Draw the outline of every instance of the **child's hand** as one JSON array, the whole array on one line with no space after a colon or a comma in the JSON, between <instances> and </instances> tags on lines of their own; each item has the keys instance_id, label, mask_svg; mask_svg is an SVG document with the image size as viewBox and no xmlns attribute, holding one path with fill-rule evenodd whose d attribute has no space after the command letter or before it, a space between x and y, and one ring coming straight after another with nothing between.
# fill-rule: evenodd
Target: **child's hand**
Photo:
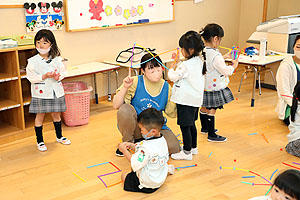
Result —
<instances>
[{"instance_id":1,"label":"child's hand","mask_svg":"<svg viewBox=\"0 0 300 200\"><path fill-rule=\"evenodd\" d=\"M46 74L42 75L42 79L44 80L48 78L53 78L53 72L47 72Z\"/></svg>"},{"instance_id":2,"label":"child's hand","mask_svg":"<svg viewBox=\"0 0 300 200\"><path fill-rule=\"evenodd\" d=\"M226 59L231 59L231 51L228 51L227 53L223 55L223 58Z\"/></svg>"},{"instance_id":3,"label":"child's hand","mask_svg":"<svg viewBox=\"0 0 300 200\"><path fill-rule=\"evenodd\" d=\"M53 78L57 81L59 80L60 74L61 73L55 73Z\"/></svg>"},{"instance_id":4,"label":"child's hand","mask_svg":"<svg viewBox=\"0 0 300 200\"><path fill-rule=\"evenodd\" d=\"M173 52L172 54L172 58L175 62L176 63L180 62L179 61L179 55L176 54L178 53Z\"/></svg>"},{"instance_id":5,"label":"child's hand","mask_svg":"<svg viewBox=\"0 0 300 200\"><path fill-rule=\"evenodd\" d=\"M129 76L128 76L124 78L123 83L124 88L128 89L133 83L133 79L135 79Z\"/></svg>"},{"instance_id":6,"label":"child's hand","mask_svg":"<svg viewBox=\"0 0 300 200\"><path fill-rule=\"evenodd\" d=\"M127 151L127 147L126 143L128 142L122 142L124 143L119 143L118 147L121 152L123 153Z\"/></svg>"},{"instance_id":7,"label":"child's hand","mask_svg":"<svg viewBox=\"0 0 300 200\"><path fill-rule=\"evenodd\" d=\"M233 65L232 65L235 70L238 66L238 64L239 60L237 59L235 60L233 60L231 61Z\"/></svg>"}]
</instances>

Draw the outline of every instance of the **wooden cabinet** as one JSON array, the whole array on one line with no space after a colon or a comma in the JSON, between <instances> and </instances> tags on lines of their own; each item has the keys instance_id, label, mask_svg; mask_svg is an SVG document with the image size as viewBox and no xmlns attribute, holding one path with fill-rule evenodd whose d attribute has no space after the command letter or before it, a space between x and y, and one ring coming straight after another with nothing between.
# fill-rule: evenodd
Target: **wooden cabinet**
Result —
<instances>
[{"instance_id":1,"label":"wooden cabinet","mask_svg":"<svg viewBox=\"0 0 300 200\"><path fill-rule=\"evenodd\" d=\"M25 78L26 76L25 68L27 64L27 59L31 57L36 53L34 44L27 46L23 46L12 48L0 49L0 131L0 135L25 129L29 125L27 124L32 124L33 117L29 117L28 108L27 108L30 103L31 96L30 91L30 82Z\"/></svg>"}]
</instances>

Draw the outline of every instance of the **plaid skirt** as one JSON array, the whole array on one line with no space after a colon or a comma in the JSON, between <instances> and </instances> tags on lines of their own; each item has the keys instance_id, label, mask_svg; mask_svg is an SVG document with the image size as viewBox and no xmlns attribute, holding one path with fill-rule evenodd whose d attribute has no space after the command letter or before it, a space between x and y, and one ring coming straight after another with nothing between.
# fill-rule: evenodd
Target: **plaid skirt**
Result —
<instances>
[{"instance_id":1,"label":"plaid skirt","mask_svg":"<svg viewBox=\"0 0 300 200\"><path fill-rule=\"evenodd\" d=\"M54 94L54 99L45 99L32 97L31 102L29 108L29 113L43 113L58 112L62 112L66 111L66 107L65 96L58 98Z\"/></svg>"},{"instance_id":2,"label":"plaid skirt","mask_svg":"<svg viewBox=\"0 0 300 200\"><path fill-rule=\"evenodd\" d=\"M300 139L296 139L298 140L295 140L291 142L288 143L285 148L288 153L295 156L300 157Z\"/></svg>"},{"instance_id":3,"label":"plaid skirt","mask_svg":"<svg viewBox=\"0 0 300 200\"><path fill-rule=\"evenodd\" d=\"M214 108L222 106L234 100L233 94L232 94L231 90L227 87L224 89L223 89L216 91L204 91L203 101L203 105L201 106L208 108Z\"/></svg>"}]
</instances>

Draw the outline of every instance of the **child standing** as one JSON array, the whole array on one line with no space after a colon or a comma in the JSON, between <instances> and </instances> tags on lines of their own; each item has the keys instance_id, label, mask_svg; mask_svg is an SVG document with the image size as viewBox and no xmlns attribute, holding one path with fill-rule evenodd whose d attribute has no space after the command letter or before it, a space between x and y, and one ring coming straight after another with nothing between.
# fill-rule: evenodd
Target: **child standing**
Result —
<instances>
[{"instance_id":1,"label":"child standing","mask_svg":"<svg viewBox=\"0 0 300 200\"><path fill-rule=\"evenodd\" d=\"M227 86L229 82L228 76L231 76L236 68L238 67L238 60L232 60L233 66L227 66L225 62L224 58L229 57L229 54L227 54L223 57L217 49L221 41L224 34L222 27L216 24L207 24L200 34L203 38L205 42L205 46L207 61L207 72L205 78L205 82L203 102L202 108L200 109L201 133L208 133L208 141L213 142L225 142L227 138L216 134L217 130L215 128L215 114L217 109L223 109L223 105L230 102L234 99L231 90Z\"/></svg>"},{"instance_id":2,"label":"child standing","mask_svg":"<svg viewBox=\"0 0 300 200\"><path fill-rule=\"evenodd\" d=\"M204 86L204 75L206 72L205 62L203 63L199 55L201 50L205 61L205 52L203 52L204 44L201 38L200 34L194 31L189 31L180 37L179 44L181 51L182 55L187 59L179 64L176 60L176 64L172 65L168 73L168 76L171 81L174 82L171 100L176 103L177 109L177 124L179 125L182 132L183 142L183 150L178 153L172 154L171 158L178 160L182 159L185 160L192 160L192 154L198 154L197 145L197 130L195 124L195 122L198 118L199 107L202 105Z\"/></svg>"},{"instance_id":3,"label":"child standing","mask_svg":"<svg viewBox=\"0 0 300 200\"><path fill-rule=\"evenodd\" d=\"M299 170L289 169L278 175L274 181L271 192L268 196L265 196L255 197L248 200L300 200L300 174Z\"/></svg>"},{"instance_id":4,"label":"child standing","mask_svg":"<svg viewBox=\"0 0 300 200\"><path fill-rule=\"evenodd\" d=\"M164 118L161 112L153 108L148 108L140 113L137 120L142 135L145 140L135 144L134 143L126 142L119 144L119 149L124 155L131 164L132 172L128 173L123 173L121 178L124 182L124 190L134 192L153 193L164 183L168 173L168 165L167 163L169 158L168 147L165 138L161 135L160 131L164 123ZM129 153L128 148L136 152L132 155Z\"/></svg>"},{"instance_id":5,"label":"child standing","mask_svg":"<svg viewBox=\"0 0 300 200\"><path fill-rule=\"evenodd\" d=\"M294 89L293 96L291 111L291 117L289 127L290 132L287 136L288 140L289 143L287 144L285 148L287 152L295 156L300 157L300 105L299 107L300 101L299 103L300 95L300 82L298 82L295 87Z\"/></svg>"},{"instance_id":6,"label":"child standing","mask_svg":"<svg viewBox=\"0 0 300 200\"><path fill-rule=\"evenodd\" d=\"M27 74L27 78L31 83L31 93L32 97L29 112L36 114L35 123L35 129L37 142L37 146L40 151L46 151L47 147L44 143L42 131L43 127L42 125L44 119L45 113L51 113L57 137L56 141L63 144L71 144L70 140L62 136L60 112L64 112L66 110L66 106L63 87L61 81L66 76L66 71L60 56L60 52L53 34L50 30L43 29L37 32L34 41L38 54L28 59L28 64L26 70Z\"/></svg>"}]
</instances>

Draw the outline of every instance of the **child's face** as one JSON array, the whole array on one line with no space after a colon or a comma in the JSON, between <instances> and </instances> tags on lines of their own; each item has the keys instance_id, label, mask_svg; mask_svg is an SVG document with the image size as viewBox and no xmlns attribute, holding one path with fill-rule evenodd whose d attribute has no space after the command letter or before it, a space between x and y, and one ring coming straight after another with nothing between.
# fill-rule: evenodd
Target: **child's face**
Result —
<instances>
[{"instance_id":1,"label":"child's face","mask_svg":"<svg viewBox=\"0 0 300 200\"><path fill-rule=\"evenodd\" d=\"M284 191L279 189L278 187L274 185L271 191L270 196L272 200L297 200L297 199L292 197L284 192Z\"/></svg>"},{"instance_id":2,"label":"child's face","mask_svg":"<svg viewBox=\"0 0 300 200\"><path fill-rule=\"evenodd\" d=\"M138 123L138 125L141 131L142 136L146 139L147 138L153 137L154 135L153 134L153 130L152 128L149 132L142 124Z\"/></svg>"},{"instance_id":3,"label":"child's face","mask_svg":"<svg viewBox=\"0 0 300 200\"><path fill-rule=\"evenodd\" d=\"M145 67L145 70L143 71L148 80L152 82L156 83L160 81L162 77L162 68L161 66L159 67L155 67L149 68L151 67Z\"/></svg>"},{"instance_id":4,"label":"child's face","mask_svg":"<svg viewBox=\"0 0 300 200\"><path fill-rule=\"evenodd\" d=\"M36 47L40 49L48 49L51 45L52 44L43 38L41 38L41 39L36 41Z\"/></svg>"}]
</instances>

